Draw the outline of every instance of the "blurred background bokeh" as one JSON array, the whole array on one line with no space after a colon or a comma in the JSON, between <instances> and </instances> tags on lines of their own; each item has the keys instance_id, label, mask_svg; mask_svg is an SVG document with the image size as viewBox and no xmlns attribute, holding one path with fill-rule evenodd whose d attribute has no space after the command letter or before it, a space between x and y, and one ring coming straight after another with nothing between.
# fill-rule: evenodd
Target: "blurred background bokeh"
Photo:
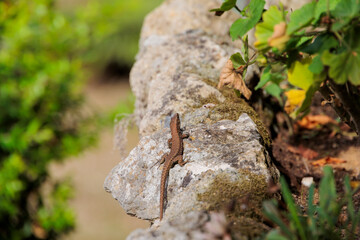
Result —
<instances>
[{"instance_id":1,"label":"blurred background bokeh","mask_svg":"<svg viewBox=\"0 0 360 240\"><path fill-rule=\"evenodd\" d=\"M103 183L106 176L121 159L120 153L113 147L113 135L114 119L133 111L134 98L131 94L128 79L128 75L138 49L139 34L144 16L161 3L161 0L31 0L0 0L0 239L123 239L134 229L148 226L147 222L136 219L125 214L118 203L103 188ZM131 129L128 135L127 151L134 147L138 142L136 129Z\"/></svg>"}]
</instances>

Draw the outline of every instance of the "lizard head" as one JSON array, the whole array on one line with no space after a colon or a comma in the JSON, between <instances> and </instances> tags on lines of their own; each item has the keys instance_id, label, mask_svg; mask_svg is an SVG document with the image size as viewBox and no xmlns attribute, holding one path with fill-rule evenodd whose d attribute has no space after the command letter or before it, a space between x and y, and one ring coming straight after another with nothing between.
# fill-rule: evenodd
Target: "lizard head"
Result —
<instances>
[{"instance_id":1,"label":"lizard head","mask_svg":"<svg viewBox=\"0 0 360 240\"><path fill-rule=\"evenodd\" d=\"M175 125L176 126L180 127L180 120L179 115L180 114L176 113L175 114L171 119L170 125L173 126Z\"/></svg>"}]
</instances>

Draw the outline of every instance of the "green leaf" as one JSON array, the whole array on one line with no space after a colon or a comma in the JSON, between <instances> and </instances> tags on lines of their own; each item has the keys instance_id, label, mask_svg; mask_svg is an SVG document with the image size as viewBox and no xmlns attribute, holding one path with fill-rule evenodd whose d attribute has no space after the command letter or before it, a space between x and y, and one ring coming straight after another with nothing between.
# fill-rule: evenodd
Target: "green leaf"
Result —
<instances>
[{"instance_id":1,"label":"green leaf","mask_svg":"<svg viewBox=\"0 0 360 240\"><path fill-rule=\"evenodd\" d=\"M308 216L312 216L312 218L315 214L316 206L314 205L314 201L315 185L313 184L312 183L309 189L308 200Z\"/></svg>"},{"instance_id":2,"label":"green leaf","mask_svg":"<svg viewBox=\"0 0 360 240\"><path fill-rule=\"evenodd\" d=\"M242 37L251 29L257 24L261 17L265 3L265 1L263 0L251 0L246 10L246 15L249 16L245 18L241 18L235 21L230 28L230 34L233 40L237 39L238 37Z\"/></svg>"},{"instance_id":3,"label":"green leaf","mask_svg":"<svg viewBox=\"0 0 360 240\"><path fill-rule=\"evenodd\" d=\"M336 6L341 0L319 0L316 5L314 14L314 18L313 23L317 22L322 14L327 12L329 9L329 11L333 10Z\"/></svg>"},{"instance_id":4,"label":"green leaf","mask_svg":"<svg viewBox=\"0 0 360 240\"><path fill-rule=\"evenodd\" d=\"M227 11L233 8L236 4L236 0L225 0L220 7L221 8L211 9L210 12L214 12L214 11L218 12L222 12Z\"/></svg>"},{"instance_id":5,"label":"green leaf","mask_svg":"<svg viewBox=\"0 0 360 240\"><path fill-rule=\"evenodd\" d=\"M308 112L311 105L312 100L315 93L319 88L321 83L322 82L318 79L315 79L318 81L316 81L308 88L306 92L304 102L303 100L302 104L299 109L295 112L295 116L303 112L305 112L305 114ZM324 78L326 77L324 76L323 76Z\"/></svg>"},{"instance_id":6,"label":"green leaf","mask_svg":"<svg viewBox=\"0 0 360 240\"><path fill-rule=\"evenodd\" d=\"M262 87L269 81L271 80L271 67L269 64L264 70L261 76L259 83L256 85L255 90L257 90Z\"/></svg>"},{"instance_id":7,"label":"green leaf","mask_svg":"<svg viewBox=\"0 0 360 240\"><path fill-rule=\"evenodd\" d=\"M274 26L284 21L283 12L279 10L276 6L271 6L263 15L263 22L260 23L256 25L255 35L256 39L256 42L254 43L255 47L261 50L269 47L268 43L268 39L273 35L274 31Z\"/></svg>"},{"instance_id":8,"label":"green leaf","mask_svg":"<svg viewBox=\"0 0 360 240\"><path fill-rule=\"evenodd\" d=\"M246 63L243 59L240 53L239 52L234 54L230 57L231 62L232 60L233 66L236 70L237 69L241 66L246 65Z\"/></svg>"},{"instance_id":9,"label":"green leaf","mask_svg":"<svg viewBox=\"0 0 360 240\"><path fill-rule=\"evenodd\" d=\"M303 45L305 45L307 43L312 42L313 38L312 36L303 36L305 37L300 37L300 38L296 43L295 48L299 48ZM301 35L301 32L300 33Z\"/></svg>"},{"instance_id":10,"label":"green leaf","mask_svg":"<svg viewBox=\"0 0 360 240\"><path fill-rule=\"evenodd\" d=\"M54 134L52 130L48 128L44 129L43 129L38 132L34 137L34 141L40 144L49 140L53 138Z\"/></svg>"},{"instance_id":11,"label":"green leaf","mask_svg":"<svg viewBox=\"0 0 360 240\"><path fill-rule=\"evenodd\" d=\"M280 85L280 84L284 79L285 81L286 75L286 70L283 74L283 72L279 72L271 73L271 82L276 83L274 84Z\"/></svg>"},{"instance_id":12,"label":"green leaf","mask_svg":"<svg viewBox=\"0 0 360 240\"><path fill-rule=\"evenodd\" d=\"M339 1L335 8L331 12L332 15L337 18L351 18L355 17L356 14L358 14L360 8L360 4L359 0L342 0L340 1Z\"/></svg>"},{"instance_id":13,"label":"green leaf","mask_svg":"<svg viewBox=\"0 0 360 240\"><path fill-rule=\"evenodd\" d=\"M275 230L272 230L268 233L267 234L265 238L265 240L286 240L289 238L284 237L277 229L273 229Z\"/></svg>"},{"instance_id":14,"label":"green leaf","mask_svg":"<svg viewBox=\"0 0 360 240\"><path fill-rule=\"evenodd\" d=\"M292 117L296 117L301 113L307 114L312 101L312 99L315 93L319 88L321 83L325 78L325 74L320 74L322 71L318 74L316 74L310 70L310 68L316 71L320 71L316 67L320 68L319 66L313 65L313 60L310 65L309 58L302 62L296 61L288 71L288 81L293 85L301 88L306 91L305 98L302 103L300 107L293 113ZM320 63L321 65L321 58Z\"/></svg>"},{"instance_id":15,"label":"green leaf","mask_svg":"<svg viewBox=\"0 0 360 240\"><path fill-rule=\"evenodd\" d=\"M264 70L262 74L259 82L255 88L255 90L257 90L262 87L267 83L270 81L278 85L281 84L279 83L285 79L285 77L282 73L278 72L272 73L271 71L271 67L269 64Z\"/></svg>"},{"instance_id":16,"label":"green leaf","mask_svg":"<svg viewBox=\"0 0 360 240\"><path fill-rule=\"evenodd\" d=\"M358 226L359 220L360 220L359 215L360 211L358 210L357 212L354 203L352 199L353 194L358 190L356 188L354 192L353 191L350 184L350 179L348 175L346 175L345 178L344 182L345 194L345 200L347 203L347 208L348 222L352 224L351 225L350 232L348 228L348 234L347 239L355 239L354 236L355 230ZM349 236L352 235L352 238Z\"/></svg>"},{"instance_id":17,"label":"green leaf","mask_svg":"<svg viewBox=\"0 0 360 240\"><path fill-rule=\"evenodd\" d=\"M349 79L350 82L355 85L360 85L360 48L355 51L345 51L339 54L335 54L328 52L330 51L325 51L322 55L321 59L324 65L329 66L329 75L335 82L339 84L343 84Z\"/></svg>"},{"instance_id":18,"label":"green leaf","mask_svg":"<svg viewBox=\"0 0 360 240\"><path fill-rule=\"evenodd\" d=\"M272 83L267 86L266 85L265 91L269 94L275 97L280 101L278 102L282 102L281 95L281 94L283 91L277 84L273 83Z\"/></svg>"},{"instance_id":19,"label":"green leaf","mask_svg":"<svg viewBox=\"0 0 360 240\"><path fill-rule=\"evenodd\" d=\"M348 175L346 175L344 180L345 198L346 198L345 201L347 201L347 208L348 214L351 220L355 219L355 211L356 213L355 207L352 200L352 191L350 183L350 180Z\"/></svg>"},{"instance_id":20,"label":"green leaf","mask_svg":"<svg viewBox=\"0 0 360 240\"><path fill-rule=\"evenodd\" d=\"M312 73L317 74L319 74L323 71L324 67L321 60L321 56L320 55L316 55L318 56L315 56L312 60L311 64L309 65L309 69Z\"/></svg>"},{"instance_id":21,"label":"green leaf","mask_svg":"<svg viewBox=\"0 0 360 240\"><path fill-rule=\"evenodd\" d=\"M283 233L286 234L289 239L292 239L290 238L294 236L293 235L289 228L284 222L282 219L275 203L274 200L271 200L263 202L263 206L264 214L272 221L278 225Z\"/></svg>"},{"instance_id":22,"label":"green leaf","mask_svg":"<svg viewBox=\"0 0 360 240\"><path fill-rule=\"evenodd\" d=\"M290 16L290 21L287 26L287 34L292 34L302 28L310 24L314 16L315 6L316 6L316 2L312 2L302 6L301 8L294 11Z\"/></svg>"},{"instance_id":23,"label":"green leaf","mask_svg":"<svg viewBox=\"0 0 360 240\"><path fill-rule=\"evenodd\" d=\"M308 90L310 86L314 83L314 73L312 73L309 69L309 64L310 66L309 60L306 60L302 62L298 61L295 61L295 62L288 71L288 80L291 84L300 88L306 91Z\"/></svg>"},{"instance_id":24,"label":"green leaf","mask_svg":"<svg viewBox=\"0 0 360 240\"><path fill-rule=\"evenodd\" d=\"M300 48L300 51L306 53L310 54L321 53L326 50L337 47L338 46L338 42L332 35L328 34L324 34L315 38L315 40L310 44L302 48Z\"/></svg>"},{"instance_id":25,"label":"green leaf","mask_svg":"<svg viewBox=\"0 0 360 240\"><path fill-rule=\"evenodd\" d=\"M333 172L331 166L325 166L323 169L324 175L321 181L320 180L319 193L320 199L318 211L319 216L320 224L326 223L328 225L328 229L331 230L331 229L335 230L336 223L338 222L338 217L340 213L342 208L342 204L339 204L337 200L338 198L336 191L335 181Z\"/></svg>"},{"instance_id":26,"label":"green leaf","mask_svg":"<svg viewBox=\"0 0 360 240\"><path fill-rule=\"evenodd\" d=\"M280 180L282 194L284 198L284 200L288 208L289 213L290 211L291 220L294 224L296 227L296 229L299 233L301 239L305 240L306 238L305 231L301 223L299 216L299 210L297 206L294 201L285 179L283 178L285 177L281 177Z\"/></svg>"},{"instance_id":27,"label":"green leaf","mask_svg":"<svg viewBox=\"0 0 360 240\"><path fill-rule=\"evenodd\" d=\"M331 31L336 32L340 30L349 23L352 19L353 18L345 18L347 17L339 19L338 19L335 23L331 25Z\"/></svg>"},{"instance_id":28,"label":"green leaf","mask_svg":"<svg viewBox=\"0 0 360 240\"><path fill-rule=\"evenodd\" d=\"M324 174L323 178L320 182L319 190L320 200L320 204L319 202L320 209L328 209L332 201L335 202L337 197L335 183L333 172L331 166L324 166L323 170Z\"/></svg>"},{"instance_id":29,"label":"green leaf","mask_svg":"<svg viewBox=\"0 0 360 240\"><path fill-rule=\"evenodd\" d=\"M331 13L337 20L331 27L332 32L333 31L337 31L344 27L346 25L358 14L360 9L360 5L359 0L341 0L336 6L331 12Z\"/></svg>"},{"instance_id":30,"label":"green leaf","mask_svg":"<svg viewBox=\"0 0 360 240\"><path fill-rule=\"evenodd\" d=\"M246 62L250 61L249 60L249 46L248 39L248 35L246 35L244 39L244 57Z\"/></svg>"}]
</instances>

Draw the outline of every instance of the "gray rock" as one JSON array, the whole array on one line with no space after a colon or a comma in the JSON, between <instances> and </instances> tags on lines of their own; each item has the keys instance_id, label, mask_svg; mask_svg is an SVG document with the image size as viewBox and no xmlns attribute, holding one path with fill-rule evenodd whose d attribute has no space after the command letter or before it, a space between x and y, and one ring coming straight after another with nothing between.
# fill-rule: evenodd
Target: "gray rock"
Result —
<instances>
[{"instance_id":1,"label":"gray rock","mask_svg":"<svg viewBox=\"0 0 360 240\"><path fill-rule=\"evenodd\" d=\"M140 135L147 135L161 128L161 120L171 112L184 113L199 102L199 98L205 98L214 93L220 102L225 100L216 88L206 85L205 81L217 82L220 71L231 54L238 52L241 45L240 41L231 42L228 30L233 22L240 16L236 13L231 11L218 18L213 12L209 12L210 9L218 7L221 3L215 0L167 0L145 18L140 39L140 50L135 63L130 74L130 81L132 89L136 97L135 110L135 120L139 128Z\"/></svg>"},{"instance_id":2,"label":"gray rock","mask_svg":"<svg viewBox=\"0 0 360 240\"><path fill-rule=\"evenodd\" d=\"M130 81L132 89L136 97L135 110L135 116L137 124L139 128L140 135L147 135L160 129L162 125L161 120L172 112L184 113L191 110L199 103L199 99L207 97L213 93L220 102L225 99L217 89L207 84L206 81L210 81L217 82L220 71L230 55L237 50L234 48L224 47L216 42L213 37L206 35L206 33L198 29L198 31L190 31L180 34L172 36L162 36L154 35L146 39L137 61L132 68L130 76Z\"/></svg>"},{"instance_id":3,"label":"gray rock","mask_svg":"<svg viewBox=\"0 0 360 240\"><path fill-rule=\"evenodd\" d=\"M144 240L155 239L159 240L166 239L182 240L195 239L205 239L205 235L201 232L200 228L204 226L206 222L209 222L210 216L206 212L202 211L203 212L192 212L183 215L178 218L171 221L167 221L160 225L154 224L151 228L145 229L140 229L136 230L130 234L127 238L127 240Z\"/></svg>"},{"instance_id":4,"label":"gray rock","mask_svg":"<svg viewBox=\"0 0 360 240\"><path fill-rule=\"evenodd\" d=\"M131 233L127 238L127 240L146 240L150 239L164 240L168 239L183 240L205 240L228 239L234 239L243 240L252 239L268 229L265 225L257 223L248 218L240 218L234 221L230 224L226 219L224 212L193 211L188 213L180 215L175 219L164 221L160 224L155 223L149 229L138 229ZM242 230L247 234L242 234L238 229Z\"/></svg>"},{"instance_id":5,"label":"gray rock","mask_svg":"<svg viewBox=\"0 0 360 240\"><path fill-rule=\"evenodd\" d=\"M217 8L221 5L221 1L215 0L167 0L156 9L146 16L141 32L140 45L143 45L143 41L149 37L156 35L159 36L170 35L174 35L195 29L201 29L209 35L222 36L222 40L232 44L232 42L228 31L231 25L239 16L239 14L233 11L226 12L220 17L215 16L214 12L210 12L211 9ZM239 45L239 42L234 43Z\"/></svg>"},{"instance_id":6,"label":"gray rock","mask_svg":"<svg viewBox=\"0 0 360 240\"><path fill-rule=\"evenodd\" d=\"M208 239L206 233L206 224L213 221L208 212L224 210L233 205L231 216L250 226L259 224L262 199L267 198L267 183L270 179L277 183L279 175L262 143L265 138L256 118L253 123L254 116L243 101L238 100L233 105L216 87L221 69L232 54L239 51L240 46L239 42L232 42L228 33L229 28L239 15L230 11L219 18L207 10L220 6L221 2L216 0L166 0L162 5L147 16L144 23L140 40L140 50L130 75L130 83L136 99L134 116L141 138L137 146L130 152L129 156L114 167L105 180L104 187L120 204L127 213L154 223L150 229L134 231L127 239ZM180 113L182 125L191 136L184 140L184 160L188 161L183 168L176 164L170 171L167 183L164 219L160 222L156 221L159 215L160 181L162 167L158 163L163 155L169 151L167 141L170 137L169 124L171 113ZM259 71L257 67L247 72L246 81ZM238 231L251 235L244 227ZM249 113L251 117L242 112Z\"/></svg>"},{"instance_id":7,"label":"gray rock","mask_svg":"<svg viewBox=\"0 0 360 240\"><path fill-rule=\"evenodd\" d=\"M211 199L201 198L202 194L211 192L213 187L222 188L222 181L228 185L233 183L233 191L243 192L244 195L248 190L241 189L241 185L248 185L253 189L266 189L267 181L271 179L276 182L279 176L278 172L271 162L263 146L260 142L260 136L253 121L246 114L242 114L237 121L223 120L210 125L200 124L189 126L185 124L186 130L190 135L189 139L184 139L184 160L189 162L183 167L176 165L170 170L167 189L167 203L164 218L175 218L180 215L187 212L206 209L213 204ZM127 158L116 166L108 176L105 182L105 189L113 195L128 214L135 215L139 218L153 220L159 217L160 179L162 170L157 163L165 152L168 152L167 141L170 137L170 130L166 128L144 137L140 141L137 147L133 149ZM248 179L255 179L255 182L249 182Z\"/></svg>"},{"instance_id":8,"label":"gray rock","mask_svg":"<svg viewBox=\"0 0 360 240\"><path fill-rule=\"evenodd\" d=\"M276 0L266 0L265 8L268 9L270 6L275 5L279 6L280 2L281 2L286 10L294 11L294 10L298 9L304 5L311 2L312 0Z\"/></svg>"}]
</instances>

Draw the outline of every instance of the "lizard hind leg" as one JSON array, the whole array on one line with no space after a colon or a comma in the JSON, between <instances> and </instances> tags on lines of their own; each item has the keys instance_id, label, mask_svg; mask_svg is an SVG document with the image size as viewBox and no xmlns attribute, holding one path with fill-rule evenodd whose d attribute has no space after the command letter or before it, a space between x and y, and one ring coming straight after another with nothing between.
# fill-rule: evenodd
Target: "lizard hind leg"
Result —
<instances>
[{"instance_id":1,"label":"lizard hind leg","mask_svg":"<svg viewBox=\"0 0 360 240\"><path fill-rule=\"evenodd\" d=\"M156 162L153 166L157 164L158 162L159 164L158 169L160 166L160 165L164 163L166 158L168 155L168 153L166 153L162 156L161 160Z\"/></svg>"},{"instance_id":2,"label":"lizard hind leg","mask_svg":"<svg viewBox=\"0 0 360 240\"><path fill-rule=\"evenodd\" d=\"M166 157L170 154L166 153L165 153L160 160L156 161L150 168L152 168L157 164L159 163L158 169L160 166L160 165L164 163L166 159Z\"/></svg>"},{"instance_id":3,"label":"lizard hind leg","mask_svg":"<svg viewBox=\"0 0 360 240\"><path fill-rule=\"evenodd\" d=\"M168 153L165 153L162 157L160 161L160 165L164 163L166 158L168 155Z\"/></svg>"},{"instance_id":4,"label":"lizard hind leg","mask_svg":"<svg viewBox=\"0 0 360 240\"><path fill-rule=\"evenodd\" d=\"M183 155L180 155L176 156L173 160L174 164L175 163L177 162L182 168L188 161L184 161L183 159Z\"/></svg>"}]
</instances>

